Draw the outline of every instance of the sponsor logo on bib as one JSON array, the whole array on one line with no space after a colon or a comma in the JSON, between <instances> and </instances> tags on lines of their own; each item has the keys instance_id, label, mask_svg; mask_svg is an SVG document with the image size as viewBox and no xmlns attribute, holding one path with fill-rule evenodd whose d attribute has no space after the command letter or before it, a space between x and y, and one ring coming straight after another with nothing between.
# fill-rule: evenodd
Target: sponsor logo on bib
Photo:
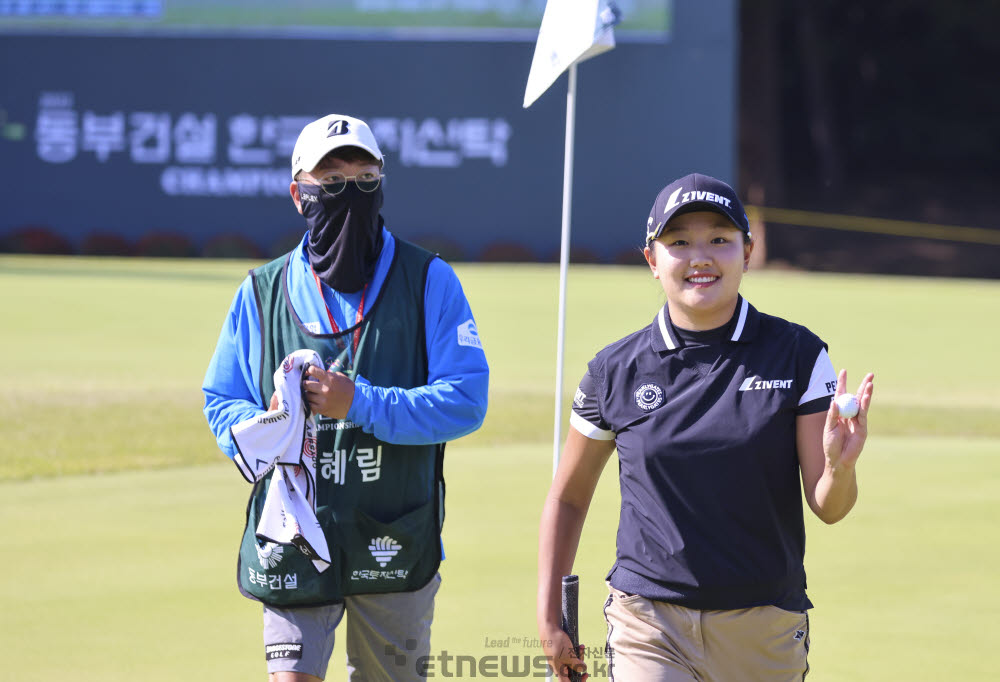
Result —
<instances>
[{"instance_id":1,"label":"sponsor logo on bib","mask_svg":"<svg viewBox=\"0 0 1000 682\"><path fill-rule=\"evenodd\" d=\"M257 557L261 566L266 569L275 567L281 560L283 556L283 547L273 542L267 542L262 546L258 544L256 546Z\"/></svg>"},{"instance_id":2,"label":"sponsor logo on bib","mask_svg":"<svg viewBox=\"0 0 1000 682\"><path fill-rule=\"evenodd\" d=\"M381 567L385 567L402 548L398 542L389 536L384 536L380 538L373 538L368 547L374 559L378 562Z\"/></svg>"}]
</instances>

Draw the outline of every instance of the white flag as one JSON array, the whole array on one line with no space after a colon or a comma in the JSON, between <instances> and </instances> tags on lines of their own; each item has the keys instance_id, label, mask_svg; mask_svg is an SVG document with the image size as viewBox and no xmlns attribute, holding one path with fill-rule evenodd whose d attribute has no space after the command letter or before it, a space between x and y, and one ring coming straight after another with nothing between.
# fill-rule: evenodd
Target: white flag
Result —
<instances>
[{"instance_id":1,"label":"white flag","mask_svg":"<svg viewBox=\"0 0 1000 682\"><path fill-rule=\"evenodd\" d=\"M620 13L614 3L607 0L548 0L544 11L524 97L523 107L527 108L553 84L560 74L573 64L578 63L609 50L615 46L613 26L619 22Z\"/></svg>"}]
</instances>

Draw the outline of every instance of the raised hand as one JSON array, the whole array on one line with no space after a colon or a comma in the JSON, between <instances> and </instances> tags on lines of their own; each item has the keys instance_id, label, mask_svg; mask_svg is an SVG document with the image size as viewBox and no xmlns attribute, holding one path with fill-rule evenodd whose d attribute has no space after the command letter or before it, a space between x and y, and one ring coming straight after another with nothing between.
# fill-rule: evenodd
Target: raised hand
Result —
<instances>
[{"instance_id":1,"label":"raised hand","mask_svg":"<svg viewBox=\"0 0 1000 682\"><path fill-rule=\"evenodd\" d=\"M835 399L831 401L823 434L823 447L828 467L853 469L863 449L867 436L867 417L873 393L873 373L868 373L862 381L856 394L859 405L858 414L852 418L842 417ZM846 393L847 370L841 370L838 377L835 397Z\"/></svg>"}]
</instances>

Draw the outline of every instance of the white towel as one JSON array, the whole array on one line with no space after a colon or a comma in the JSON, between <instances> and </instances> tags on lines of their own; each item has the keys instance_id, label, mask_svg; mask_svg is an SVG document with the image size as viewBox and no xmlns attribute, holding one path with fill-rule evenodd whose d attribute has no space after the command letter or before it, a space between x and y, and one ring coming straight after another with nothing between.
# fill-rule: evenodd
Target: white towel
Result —
<instances>
[{"instance_id":1,"label":"white towel","mask_svg":"<svg viewBox=\"0 0 1000 682\"><path fill-rule=\"evenodd\" d=\"M272 468L276 468L267 492L256 532L258 540L294 546L312 560L319 573L327 569L331 562L328 544L315 514L316 448L316 421L302 397L302 374L309 365L323 367L322 359L312 350L299 350L288 355L274 374L274 384L279 407L234 425L230 432L239 453L233 458L242 475L250 482L260 481Z\"/></svg>"}]
</instances>

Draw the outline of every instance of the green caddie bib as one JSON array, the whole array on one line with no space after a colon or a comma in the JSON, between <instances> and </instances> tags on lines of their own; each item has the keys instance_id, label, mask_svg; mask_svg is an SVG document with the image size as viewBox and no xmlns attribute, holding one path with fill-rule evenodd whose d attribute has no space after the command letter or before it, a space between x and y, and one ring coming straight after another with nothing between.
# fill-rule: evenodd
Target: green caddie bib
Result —
<instances>
[{"instance_id":1,"label":"green caddie bib","mask_svg":"<svg viewBox=\"0 0 1000 682\"><path fill-rule=\"evenodd\" d=\"M316 458L316 513L331 551L332 565L322 573L294 546L259 542L255 535L271 474L255 484L250 495L238 563L238 585L244 595L277 607L312 606L342 602L346 595L413 591L427 584L437 572L441 557L440 534L444 516L443 444L401 445L382 442L353 422L317 417ZM291 254L250 271L261 323L262 361L260 369L260 393L266 404L274 390L273 374L286 355L300 349L314 349L330 369L364 377L374 386L413 388L428 382L423 302L427 267L435 255L396 237L394 259L376 300L368 308L361 323L336 334L310 333L291 306L286 283ZM355 331L361 329L356 353L352 352Z\"/></svg>"}]
</instances>

